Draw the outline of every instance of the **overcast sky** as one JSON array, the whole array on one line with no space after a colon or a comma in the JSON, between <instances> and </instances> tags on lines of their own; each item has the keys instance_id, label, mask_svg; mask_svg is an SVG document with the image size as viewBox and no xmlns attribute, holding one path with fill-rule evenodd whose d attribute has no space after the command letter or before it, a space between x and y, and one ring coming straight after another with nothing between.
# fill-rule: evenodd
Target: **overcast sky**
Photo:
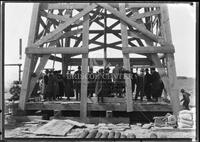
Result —
<instances>
[{"instance_id":1,"label":"overcast sky","mask_svg":"<svg viewBox=\"0 0 200 142\"><path fill-rule=\"evenodd\" d=\"M195 48L195 31L196 13L195 7L188 4L168 4L171 28L172 36L173 43L175 47L175 60L177 75L180 76L195 77L195 53L196 55ZM25 54L24 53L26 45L27 47L27 42L30 23L32 8L33 4L29 3L6 3L5 6L5 64L12 63L24 63ZM5 67L5 85L7 86L11 82L18 79L18 67ZM22 38L23 42L23 56L22 60L19 60L19 38Z\"/></svg>"}]
</instances>

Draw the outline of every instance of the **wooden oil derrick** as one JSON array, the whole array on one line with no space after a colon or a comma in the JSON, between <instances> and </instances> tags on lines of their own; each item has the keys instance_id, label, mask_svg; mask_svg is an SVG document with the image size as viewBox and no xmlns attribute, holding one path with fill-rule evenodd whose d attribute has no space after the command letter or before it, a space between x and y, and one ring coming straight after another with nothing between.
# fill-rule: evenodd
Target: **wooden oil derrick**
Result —
<instances>
[{"instance_id":1,"label":"wooden oil derrick","mask_svg":"<svg viewBox=\"0 0 200 142\"><path fill-rule=\"evenodd\" d=\"M163 80L167 94L170 98L174 114L176 114L179 110L179 102L178 91L176 85L176 72L174 58L175 49L172 43L169 19L167 7L163 4L141 3L60 3L40 3L34 4L26 52L26 56L22 82L22 88L19 105L22 110L26 110L26 103L38 79L41 72L44 68L48 60L53 60L62 63L62 73L65 74L68 66L74 66L81 65L83 77L88 71L88 62L93 58L88 58L88 54L94 51L103 50L105 62L104 65L109 62L111 65L115 65L119 63L123 63L125 69L130 70L130 66L135 65L148 65L148 67L156 67ZM87 78L82 77L81 84L81 92L80 115L83 119L87 117ZM134 111L134 104L131 92L131 81L127 74L125 76L126 90L126 102L127 112L131 112ZM119 50L123 53L123 58L107 58L107 48ZM108 34L117 37L118 41L110 43L107 37ZM133 53L136 54L142 55L146 58L130 58L129 54ZM93 22L102 28L100 29L90 29ZM114 21L111 25L107 24L110 18ZM77 55L82 55L82 58L71 58ZM61 58L53 54L62 54ZM88 46L92 44L96 46L92 48ZM95 35L91 39L89 35ZM103 41L98 40L103 37ZM115 28L119 25L120 29ZM35 73L36 77L31 76Z\"/></svg>"}]
</instances>

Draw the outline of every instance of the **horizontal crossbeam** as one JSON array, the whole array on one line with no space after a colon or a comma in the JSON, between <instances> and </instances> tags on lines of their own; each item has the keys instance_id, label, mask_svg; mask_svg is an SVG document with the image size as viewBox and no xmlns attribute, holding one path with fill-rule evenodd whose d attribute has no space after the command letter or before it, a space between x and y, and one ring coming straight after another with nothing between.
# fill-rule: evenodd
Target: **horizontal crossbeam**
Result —
<instances>
[{"instance_id":1,"label":"horizontal crossbeam","mask_svg":"<svg viewBox=\"0 0 200 142\"><path fill-rule=\"evenodd\" d=\"M125 48L123 49L123 53L138 53L136 54L143 53L174 53L175 51L173 47L163 47L165 46L159 47L150 46L148 47L131 47Z\"/></svg>"},{"instance_id":2,"label":"horizontal crossbeam","mask_svg":"<svg viewBox=\"0 0 200 142\"><path fill-rule=\"evenodd\" d=\"M26 49L25 53L28 54L75 54L80 53L78 54L88 53L88 48L79 47L81 48L75 47L71 48L71 47L50 47L46 48L26 48Z\"/></svg>"},{"instance_id":3,"label":"horizontal crossbeam","mask_svg":"<svg viewBox=\"0 0 200 142\"><path fill-rule=\"evenodd\" d=\"M41 4L41 9L46 9L44 10L49 9L83 9L88 6L88 3L50 3L46 4L48 3L45 3Z\"/></svg>"}]
</instances>

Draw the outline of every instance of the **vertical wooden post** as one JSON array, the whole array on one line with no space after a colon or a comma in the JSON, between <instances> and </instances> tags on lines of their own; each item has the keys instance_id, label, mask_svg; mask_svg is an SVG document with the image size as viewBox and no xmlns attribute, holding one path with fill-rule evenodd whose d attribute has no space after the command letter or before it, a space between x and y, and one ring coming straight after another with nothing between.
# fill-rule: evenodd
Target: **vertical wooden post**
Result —
<instances>
[{"instance_id":1,"label":"vertical wooden post","mask_svg":"<svg viewBox=\"0 0 200 142\"><path fill-rule=\"evenodd\" d=\"M124 75L125 79L126 93L127 110L127 112L132 112L133 110L133 99L132 90L131 81L130 74L126 74ZM128 48L128 39L127 26L121 19L121 27L122 43L122 48ZM124 67L125 69L130 71L130 64L129 55L128 53L124 54L123 52L123 59ZM124 14L125 14L125 4L123 3L124 4L119 4L120 11Z\"/></svg>"},{"instance_id":2,"label":"vertical wooden post","mask_svg":"<svg viewBox=\"0 0 200 142\"><path fill-rule=\"evenodd\" d=\"M4 118L4 78L3 73L4 65L3 67L4 62L3 55L4 51L3 50L3 42L2 38L3 36L2 32L3 32L2 24L3 26L2 21L3 23L2 18L2 11L3 13L2 5L0 5L0 14L1 12L0 17L0 140L3 140L4 136L4 120L3 122Z\"/></svg>"},{"instance_id":3,"label":"vertical wooden post","mask_svg":"<svg viewBox=\"0 0 200 142\"><path fill-rule=\"evenodd\" d=\"M34 59L33 55L27 55L25 59L24 69L23 70L22 85L21 92L20 96L19 107L21 110L25 110L25 105L28 98L28 97L30 82L31 75L33 71L37 61L34 61ZM39 3L35 3L33 7L31 23L29 32L28 43L28 47L29 47L35 42L37 29L38 28L38 24L39 8L40 4Z\"/></svg>"},{"instance_id":4,"label":"vertical wooden post","mask_svg":"<svg viewBox=\"0 0 200 142\"><path fill-rule=\"evenodd\" d=\"M176 70L175 66L174 55L172 54L166 54L167 66L168 75L169 79L169 86L170 102L171 102L174 115L178 115L178 113L180 110L180 106L179 93L177 87L177 83ZM165 40L169 45L172 45L171 30L169 21L168 10L166 5L161 5L160 9L161 11L161 33Z\"/></svg>"},{"instance_id":5,"label":"vertical wooden post","mask_svg":"<svg viewBox=\"0 0 200 142\"><path fill-rule=\"evenodd\" d=\"M65 76L68 69L68 63L70 58L69 55L63 54L62 55L62 72L63 78ZM70 43L70 38L66 38L68 39L65 39L65 47L69 47Z\"/></svg>"},{"instance_id":6,"label":"vertical wooden post","mask_svg":"<svg viewBox=\"0 0 200 142\"><path fill-rule=\"evenodd\" d=\"M87 90L88 82L87 78L88 66L88 53L84 53L86 54L82 54L82 67L81 84L81 94L80 111L80 116L83 121L86 120L87 114ZM90 48L88 47L89 41L89 14L87 14L82 18L84 18L83 29L83 35L82 40L83 44L82 47L85 48Z\"/></svg>"},{"instance_id":7,"label":"vertical wooden post","mask_svg":"<svg viewBox=\"0 0 200 142\"><path fill-rule=\"evenodd\" d=\"M105 67L107 63L106 64L107 52L107 30L106 32L107 28L107 15L106 17L107 13L105 8L104 19L104 67Z\"/></svg>"},{"instance_id":8,"label":"vertical wooden post","mask_svg":"<svg viewBox=\"0 0 200 142\"><path fill-rule=\"evenodd\" d=\"M62 55L62 75L65 76L68 68L69 57L70 59L69 55L63 54ZM70 47L70 37L66 38L62 40L65 40L65 46L63 47ZM70 10L66 10L65 15L67 18L68 16L71 17L71 13L72 14ZM68 28L66 29L70 31L70 29Z\"/></svg>"}]
</instances>

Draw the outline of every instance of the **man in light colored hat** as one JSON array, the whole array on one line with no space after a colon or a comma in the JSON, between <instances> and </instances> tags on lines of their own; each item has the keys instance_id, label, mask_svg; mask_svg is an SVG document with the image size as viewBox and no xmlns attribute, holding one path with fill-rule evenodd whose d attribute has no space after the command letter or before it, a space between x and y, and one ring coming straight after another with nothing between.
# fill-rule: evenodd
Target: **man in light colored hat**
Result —
<instances>
[{"instance_id":1,"label":"man in light colored hat","mask_svg":"<svg viewBox=\"0 0 200 142\"><path fill-rule=\"evenodd\" d=\"M139 76L138 75L137 85L135 99L136 101L139 95L140 96L140 100L143 101L144 91L144 70L145 69L141 68Z\"/></svg>"}]
</instances>

